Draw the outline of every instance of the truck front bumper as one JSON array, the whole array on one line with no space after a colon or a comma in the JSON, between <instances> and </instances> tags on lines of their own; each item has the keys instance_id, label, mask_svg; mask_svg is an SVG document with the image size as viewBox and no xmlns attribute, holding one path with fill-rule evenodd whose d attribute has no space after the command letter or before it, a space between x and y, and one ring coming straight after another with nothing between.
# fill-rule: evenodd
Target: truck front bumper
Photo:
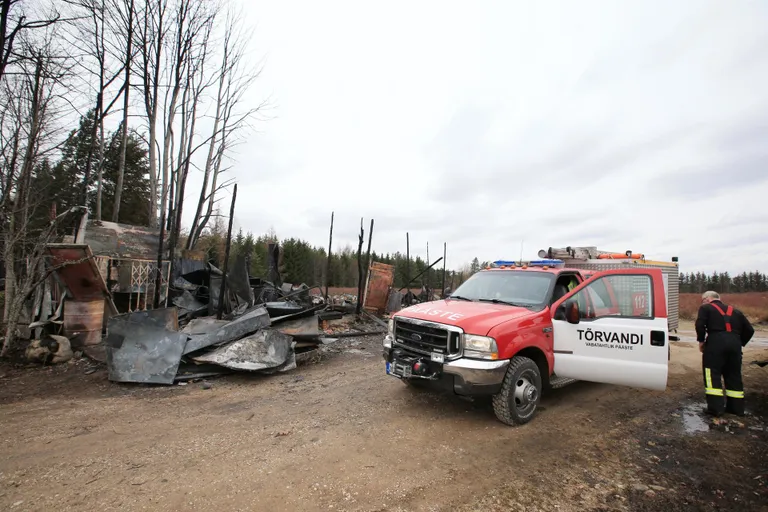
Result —
<instances>
[{"instance_id":1,"label":"truck front bumper","mask_svg":"<svg viewBox=\"0 0 768 512\"><path fill-rule=\"evenodd\" d=\"M443 363L430 362L428 357L419 356L406 352L406 357L422 357L422 361L428 365L432 378L426 379L415 377L409 377L426 382L429 386L452 391L458 395L471 396L491 395L496 394L500 391L510 360L489 361L461 358ZM402 351L396 348L392 349L385 349L383 356L389 368L396 362ZM389 371L389 374L399 378L404 378Z\"/></svg>"}]
</instances>

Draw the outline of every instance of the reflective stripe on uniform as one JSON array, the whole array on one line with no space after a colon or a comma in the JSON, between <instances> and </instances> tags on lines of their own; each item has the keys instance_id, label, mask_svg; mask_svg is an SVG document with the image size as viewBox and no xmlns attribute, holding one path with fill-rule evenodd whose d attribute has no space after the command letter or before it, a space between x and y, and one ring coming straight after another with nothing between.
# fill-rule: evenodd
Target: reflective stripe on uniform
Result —
<instances>
[{"instance_id":1,"label":"reflective stripe on uniform","mask_svg":"<svg viewBox=\"0 0 768 512\"><path fill-rule=\"evenodd\" d=\"M744 397L744 391L738 391L726 390L725 394L727 397L734 398L738 398L743 399Z\"/></svg>"},{"instance_id":2,"label":"reflective stripe on uniform","mask_svg":"<svg viewBox=\"0 0 768 512\"><path fill-rule=\"evenodd\" d=\"M706 383L705 392L707 395L718 396L724 396L723 389L714 388L713 386L710 368L705 368L705 379Z\"/></svg>"}]
</instances>

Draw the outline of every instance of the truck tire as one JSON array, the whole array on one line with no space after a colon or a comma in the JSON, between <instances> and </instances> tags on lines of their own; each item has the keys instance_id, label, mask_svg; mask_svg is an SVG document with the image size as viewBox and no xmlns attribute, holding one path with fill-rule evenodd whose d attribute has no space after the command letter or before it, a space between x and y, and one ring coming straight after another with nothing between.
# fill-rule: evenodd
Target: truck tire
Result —
<instances>
[{"instance_id":1,"label":"truck tire","mask_svg":"<svg viewBox=\"0 0 768 512\"><path fill-rule=\"evenodd\" d=\"M539 404L542 390L542 377L538 366L532 359L521 356L515 356L511 360L499 393L493 396L492 402L495 415L503 423L512 426L525 424L532 419Z\"/></svg>"}]
</instances>

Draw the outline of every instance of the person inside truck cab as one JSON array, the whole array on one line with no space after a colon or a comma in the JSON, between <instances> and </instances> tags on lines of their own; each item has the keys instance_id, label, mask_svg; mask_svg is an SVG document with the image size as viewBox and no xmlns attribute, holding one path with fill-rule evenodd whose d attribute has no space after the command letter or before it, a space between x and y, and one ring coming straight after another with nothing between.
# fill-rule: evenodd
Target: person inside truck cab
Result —
<instances>
[{"instance_id":1,"label":"person inside truck cab","mask_svg":"<svg viewBox=\"0 0 768 512\"><path fill-rule=\"evenodd\" d=\"M558 278L553 291L552 299L550 304L553 304L572 290L579 285L579 281L575 275L566 275Z\"/></svg>"}]
</instances>

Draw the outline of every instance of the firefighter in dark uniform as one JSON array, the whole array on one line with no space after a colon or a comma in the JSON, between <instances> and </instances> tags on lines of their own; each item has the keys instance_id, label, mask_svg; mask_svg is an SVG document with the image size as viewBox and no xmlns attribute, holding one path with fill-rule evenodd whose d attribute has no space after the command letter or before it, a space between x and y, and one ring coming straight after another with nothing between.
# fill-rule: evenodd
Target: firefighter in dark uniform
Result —
<instances>
[{"instance_id":1,"label":"firefighter in dark uniform","mask_svg":"<svg viewBox=\"0 0 768 512\"><path fill-rule=\"evenodd\" d=\"M700 350L703 354L702 362L708 413L718 416L725 412L735 414L740 416L744 415L744 390L742 378L742 349L750 340L754 333L754 329L742 312L722 302L717 292L707 291L702 296L702 301L695 324ZM721 381L721 376L725 384L725 392Z\"/></svg>"}]
</instances>

